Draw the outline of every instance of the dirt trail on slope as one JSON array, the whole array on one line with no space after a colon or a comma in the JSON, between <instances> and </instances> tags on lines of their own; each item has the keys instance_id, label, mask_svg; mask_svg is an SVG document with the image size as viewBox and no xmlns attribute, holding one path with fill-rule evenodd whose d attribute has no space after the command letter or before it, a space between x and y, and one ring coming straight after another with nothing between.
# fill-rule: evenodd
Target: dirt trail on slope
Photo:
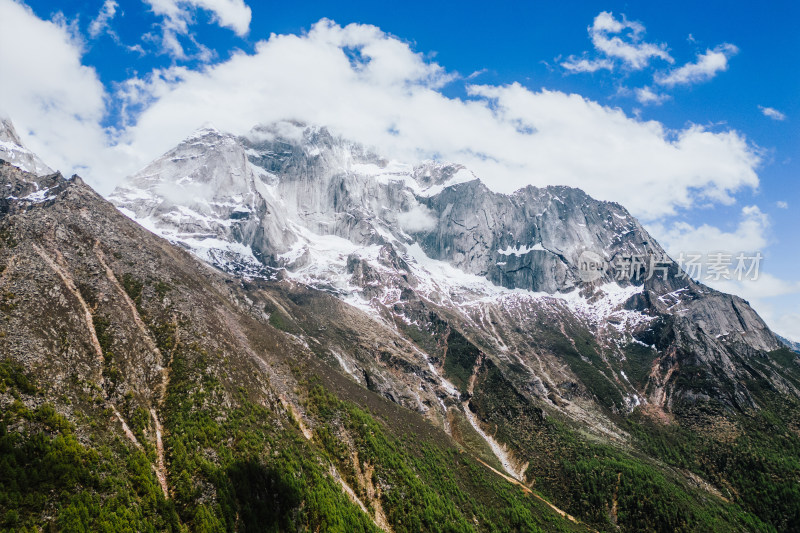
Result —
<instances>
[{"instance_id":1,"label":"dirt trail on slope","mask_svg":"<svg viewBox=\"0 0 800 533\"><path fill-rule=\"evenodd\" d=\"M71 276L57 261L52 258L38 245L34 243L33 247L36 252L55 273L61 280L66 289L78 300L83 312L83 317L90 335L91 342L96 354L101 362L105 361L102 348L97 337L91 311L89 307L78 290ZM63 262L63 258L56 250L57 258Z\"/></svg>"},{"instance_id":2,"label":"dirt trail on slope","mask_svg":"<svg viewBox=\"0 0 800 533\"><path fill-rule=\"evenodd\" d=\"M94 251L97 258L104 270L107 278L117 290L129 309L134 322L141 333L147 348L159 356L159 360L163 362L163 358L158 348L152 338L149 330L142 319L135 304L117 278L110 266L106 263L104 255L99 246L99 241L95 241Z\"/></svg>"},{"instance_id":3,"label":"dirt trail on slope","mask_svg":"<svg viewBox=\"0 0 800 533\"><path fill-rule=\"evenodd\" d=\"M165 497L169 498L167 479L167 473L164 458L164 450L162 438L162 428L154 408L151 408L150 411L154 424L156 436L156 446L157 458L155 467L156 473L158 479Z\"/></svg>"},{"instance_id":4,"label":"dirt trail on slope","mask_svg":"<svg viewBox=\"0 0 800 533\"><path fill-rule=\"evenodd\" d=\"M472 457L477 461L493 472L506 480L522 489L525 494L532 496L544 503L555 512L564 518L574 523L578 524L580 523L576 518L557 507L553 504L534 492L528 487L519 481L506 474L503 473L494 468L479 458Z\"/></svg>"},{"instance_id":5,"label":"dirt trail on slope","mask_svg":"<svg viewBox=\"0 0 800 533\"><path fill-rule=\"evenodd\" d=\"M139 449L143 449L141 444L136 437L132 432L126 422L122 416L113 404L110 407L121 424L123 432L130 441Z\"/></svg>"}]
</instances>

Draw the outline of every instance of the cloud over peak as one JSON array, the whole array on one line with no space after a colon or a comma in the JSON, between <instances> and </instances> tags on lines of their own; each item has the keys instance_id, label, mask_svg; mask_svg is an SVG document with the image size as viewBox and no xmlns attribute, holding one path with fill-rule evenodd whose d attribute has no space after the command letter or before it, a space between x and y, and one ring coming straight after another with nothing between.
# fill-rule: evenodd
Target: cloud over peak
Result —
<instances>
[{"instance_id":1,"label":"cloud over peak","mask_svg":"<svg viewBox=\"0 0 800 533\"><path fill-rule=\"evenodd\" d=\"M660 240L669 253L677 257L681 252L686 253L707 250L710 245L718 250L733 254L739 252L754 252L762 249L768 245L767 233L770 226L770 218L756 206L752 205L743 207L740 213L740 218L734 231L725 231L715 226L704 224L695 227L685 222L677 222L668 228L657 224L652 227L653 231L660 236Z\"/></svg>"},{"instance_id":2,"label":"cloud over peak","mask_svg":"<svg viewBox=\"0 0 800 533\"><path fill-rule=\"evenodd\" d=\"M712 131L697 125L674 131L655 121L643 121L578 95L548 90L533 91L517 83L506 85L467 85L465 97L447 96L441 89L458 78L404 42L371 25L353 24L344 27L324 18L303 34L274 35L256 44L254 53L236 52L228 60L196 70L177 65L125 81L109 97L92 69L81 65L81 49L70 41L66 29L40 19L13 1L0 0L0 70L17 81L0 85L0 98L29 138L23 139L49 163L66 171L80 170L92 184L104 190L173 146L206 120L236 134L245 134L256 124L290 118L327 126L346 137L372 145L388 156L412 162L432 157L466 164L492 189L508 193L530 184L538 186L557 184L580 187L597 198L618 201L648 221L700 202L730 202L735 191L758 185L759 152L735 131ZM100 125L110 101L124 116L119 132L107 132ZM20 51L10 44L22 40L20 33L50 44L39 58L32 49Z\"/></svg>"},{"instance_id":3,"label":"cloud over peak","mask_svg":"<svg viewBox=\"0 0 800 533\"><path fill-rule=\"evenodd\" d=\"M0 0L0 70L3 81L0 85L0 115L6 114L13 120L24 143L51 166L66 171L75 170L95 162L96 152L105 148L105 134L100 124L105 112L105 90L94 69L82 64L82 43L76 40L69 26L39 19L28 7L11 0ZM35 46L21 46L20 43L35 43Z\"/></svg>"},{"instance_id":4,"label":"cloud over peak","mask_svg":"<svg viewBox=\"0 0 800 533\"><path fill-rule=\"evenodd\" d=\"M599 199L619 201L648 221L699 202L731 202L731 195L741 188L757 186L758 153L737 131L716 132L697 126L672 131L656 121L642 121L578 95L546 90L533 91L517 83L506 85L467 85L466 97L448 97L439 89L456 79L440 65L425 58L406 43L373 26L354 24L343 27L324 19L302 35L275 35L257 44L255 54L237 53L228 61L197 71L173 68L130 83L135 89L130 105L143 111L131 118L124 140L130 151L154 156L170 148L205 119L241 135L257 123L293 118L309 123L326 125L339 134L372 145L387 156L411 162L433 157L463 163L495 191L512 192L527 185L563 184L581 188Z\"/></svg>"}]
</instances>

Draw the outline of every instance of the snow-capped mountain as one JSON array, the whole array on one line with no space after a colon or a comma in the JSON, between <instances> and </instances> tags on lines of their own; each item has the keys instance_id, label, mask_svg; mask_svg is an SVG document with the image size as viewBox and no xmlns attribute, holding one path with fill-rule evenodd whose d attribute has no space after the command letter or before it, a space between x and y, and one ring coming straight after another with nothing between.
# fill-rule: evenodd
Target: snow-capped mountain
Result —
<instances>
[{"instance_id":1,"label":"snow-capped mountain","mask_svg":"<svg viewBox=\"0 0 800 533\"><path fill-rule=\"evenodd\" d=\"M36 175L41 176L55 173L54 171L43 162L39 157L24 146L10 120L0 117L0 158L21 169Z\"/></svg>"},{"instance_id":2,"label":"snow-capped mountain","mask_svg":"<svg viewBox=\"0 0 800 533\"><path fill-rule=\"evenodd\" d=\"M417 167L382 160L358 145L333 138L326 130L309 128L294 123L280 123L267 127L255 128L248 138L236 138L209 127L199 130L175 148L130 178L111 195L112 202L144 225L227 269L250 265L287 268L292 272L300 272L322 253L329 262L358 251L369 254L369 248L389 243L412 242L407 231L418 231L431 220L430 212L415 198L428 195L449 185L476 178L462 167L431 164Z\"/></svg>"},{"instance_id":3,"label":"snow-capped mountain","mask_svg":"<svg viewBox=\"0 0 800 533\"><path fill-rule=\"evenodd\" d=\"M574 320L602 339L603 346L624 361L623 345L642 342L657 354L671 353L681 345L693 345L692 356L734 383L730 402L754 403L745 390L735 384L739 371L730 361L731 345L766 351L777 349L778 341L754 311L741 299L714 291L685 277L663 249L621 205L594 200L580 190L565 187L525 188L511 195L494 193L462 165L435 162L413 165L388 160L360 145L334 136L327 129L289 122L258 126L241 138L209 128L201 129L118 187L109 199L134 220L224 270L293 280L331 293L387 322L418 324L430 305L446 311L501 357L526 351L524 339L506 340L515 331L536 329L520 309L546 313L554 320ZM670 400L662 384L645 393L619 375L617 380L629 407L647 399L662 405ZM647 266L639 275L622 276L611 267L634 258ZM563 396L552 380L539 391L542 397ZM659 374L668 382L674 362L665 357ZM594 273L585 272L587 256L603 266ZM498 316L506 331L497 331Z\"/></svg>"},{"instance_id":4,"label":"snow-capped mountain","mask_svg":"<svg viewBox=\"0 0 800 533\"><path fill-rule=\"evenodd\" d=\"M628 281L617 285L609 271L589 286L580 282L579 257L585 250L601 250L607 260L622 254L665 255L622 206L596 202L578 190L555 187L544 189L528 188L510 196L493 193L461 165L430 162L414 166L386 160L359 145L333 136L326 130L288 122L255 128L247 137L236 138L211 128L201 129L118 187L109 198L124 212L153 231L185 247L226 271L278 272L311 286L331 290L353 303L369 307L377 295L381 305L391 305L400 283L437 301L467 302L510 295L520 288L527 295L581 303L581 308L617 309L629 296L642 290ZM606 300L605 294L627 295L611 304L590 305L578 293L580 288L596 291L597 299ZM378 280L358 280L353 265L362 265Z\"/></svg>"}]
</instances>

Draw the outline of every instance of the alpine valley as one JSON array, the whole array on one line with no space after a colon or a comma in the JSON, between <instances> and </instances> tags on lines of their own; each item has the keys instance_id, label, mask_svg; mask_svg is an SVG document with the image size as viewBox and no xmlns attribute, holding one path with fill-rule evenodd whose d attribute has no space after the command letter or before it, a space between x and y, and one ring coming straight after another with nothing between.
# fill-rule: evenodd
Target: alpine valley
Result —
<instances>
[{"instance_id":1,"label":"alpine valley","mask_svg":"<svg viewBox=\"0 0 800 533\"><path fill-rule=\"evenodd\" d=\"M23 147L10 122L0 122L0 491L0 528L19 531L800 531L800 359L743 300L692 281L625 208L567 187L525 188L509 196L493 192L464 166L435 162L408 166L316 126L289 121L257 126L241 137L204 127L102 198L78 177L64 178ZM643 257L644 275L619 276L609 265ZM586 257L594 257L602 267L586 274Z\"/></svg>"}]
</instances>

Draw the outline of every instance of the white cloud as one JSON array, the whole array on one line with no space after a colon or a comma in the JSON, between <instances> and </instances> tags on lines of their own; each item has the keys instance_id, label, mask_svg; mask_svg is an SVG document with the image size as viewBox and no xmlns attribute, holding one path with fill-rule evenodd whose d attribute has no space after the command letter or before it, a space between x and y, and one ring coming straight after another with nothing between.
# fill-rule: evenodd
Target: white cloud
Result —
<instances>
[{"instance_id":1,"label":"white cloud","mask_svg":"<svg viewBox=\"0 0 800 533\"><path fill-rule=\"evenodd\" d=\"M744 206L741 212L741 217L735 230L731 231L725 231L715 226L704 224L696 227L684 222L677 222L668 227L660 223L652 225L649 230L673 257L677 257L682 253L698 252L707 253L717 251L722 251L730 253L759 251L766 247L768 243L767 233L770 226L769 217L756 206Z\"/></svg>"},{"instance_id":2,"label":"white cloud","mask_svg":"<svg viewBox=\"0 0 800 533\"><path fill-rule=\"evenodd\" d=\"M190 26L195 23L195 12L199 9L210 11L214 22L222 27L229 28L241 37L247 35L251 19L251 9L241 0L144 0L155 14L164 18L161 27L161 52L166 54L177 60L197 59L203 62L209 62L213 56L213 52L198 42L190 31ZM193 54L187 53L181 38L187 39L198 51Z\"/></svg>"},{"instance_id":3,"label":"white cloud","mask_svg":"<svg viewBox=\"0 0 800 533\"><path fill-rule=\"evenodd\" d=\"M95 38L101 34L109 30L109 23L115 16L118 5L115 0L105 0L105 1L97 16L90 24L88 30L90 37Z\"/></svg>"},{"instance_id":4,"label":"white cloud","mask_svg":"<svg viewBox=\"0 0 800 533\"><path fill-rule=\"evenodd\" d=\"M400 226L403 230L413 233L433 229L437 225L437 220L432 212L425 206L421 204L415 204L407 212L399 213L397 218Z\"/></svg>"},{"instance_id":5,"label":"white cloud","mask_svg":"<svg viewBox=\"0 0 800 533\"><path fill-rule=\"evenodd\" d=\"M787 202L785 201L777 201L776 204L777 207L781 209L788 209L789 206Z\"/></svg>"},{"instance_id":6,"label":"white cloud","mask_svg":"<svg viewBox=\"0 0 800 533\"><path fill-rule=\"evenodd\" d=\"M544 90L534 92L514 83L506 86L469 85L467 98L449 98L439 90L455 77L405 43L372 26L354 24L342 27L326 20L314 25L307 34L274 36L257 44L255 54L237 52L227 61L195 71L176 66L118 85L115 100L127 118L117 146L110 150L103 145L109 140L98 125L104 113L104 91L93 70L80 65L80 50L70 43L64 29L38 19L14 2L0 0L4 10L27 22L14 22L10 15L1 18L10 28L0 34L9 44L0 48L0 69L16 82L2 85L2 102L8 103L21 131L35 131L31 145L50 165L65 169L88 166L82 173L103 192L119 181L174 145L206 120L234 133L244 134L257 123L292 118L327 126L344 136L370 144L391 157L411 161L434 157L466 164L492 189L508 193L528 185L564 184L579 187L598 199L619 201L643 219L651 221L698 203L733 201L732 195L742 187L757 187L758 152L736 131L713 132L697 125L674 131L655 121L643 121L575 94ZM19 49L11 44L33 37L48 46Z\"/></svg>"},{"instance_id":7,"label":"white cloud","mask_svg":"<svg viewBox=\"0 0 800 533\"><path fill-rule=\"evenodd\" d=\"M433 157L464 163L496 191L511 192L527 185L563 184L578 187L599 199L618 201L648 222L702 202L732 203L735 191L758 186L759 153L736 131L713 132L697 125L674 131L655 121L644 121L577 95L545 90L533 92L519 85L469 85L467 98L448 98L439 89L456 78L442 67L376 27L356 24L342 27L324 19L304 35L275 35L256 44L256 53L235 52L229 60L197 71L175 66L118 85L112 99L126 118L122 132L110 139L99 125L105 111L105 93L93 69L80 65L81 53L64 28L36 18L30 11L9 0L1 0L0 69L13 82L0 85L0 96L28 143L49 165L68 171L86 166L80 173L105 193L120 179L166 151L206 120L234 133L244 134L257 123L291 118L329 126L333 131L373 146L388 155L411 162ZM638 33L637 24L610 18L600 25L626 24ZM17 42L37 41L43 46L18 48ZM119 144L110 149L105 145L118 140Z\"/></svg>"},{"instance_id":8,"label":"white cloud","mask_svg":"<svg viewBox=\"0 0 800 533\"><path fill-rule=\"evenodd\" d=\"M800 293L800 282L794 282L781 279L774 276L768 273L760 272L757 279L748 279L738 280L734 279L711 282L705 282L710 286L720 291L738 295L748 301L760 301L767 300L778 297Z\"/></svg>"},{"instance_id":9,"label":"white cloud","mask_svg":"<svg viewBox=\"0 0 800 533\"><path fill-rule=\"evenodd\" d=\"M99 125L105 112L105 91L94 69L81 65L82 44L74 39L70 27L54 22L41 20L27 7L11 0L0 0L0 70L3 80L0 84L0 112L9 116L15 123L23 141L32 150L38 153L47 164L68 173L96 163L106 149L106 134Z\"/></svg>"},{"instance_id":10,"label":"white cloud","mask_svg":"<svg viewBox=\"0 0 800 533\"><path fill-rule=\"evenodd\" d=\"M612 12L603 11L597 15L588 30L589 35L598 57L589 57L586 52L579 56L571 55L559 64L569 73L592 73L601 70L613 71L618 66L635 71L644 70L656 59L673 65L674 61L665 43L653 43L644 41L645 27L640 22L630 21L623 14L618 20ZM729 59L738 52L738 48L731 44L725 43L696 56L696 61L668 71L655 74L653 81L660 86L670 88L680 85L687 85L709 80L719 72L727 70ZM647 86L632 90L622 89L622 93L635 96L639 103L646 105L662 103L670 97ZM774 110L761 107L766 116L780 120L782 114ZM694 42L694 38L690 34L690 41Z\"/></svg>"},{"instance_id":11,"label":"white cloud","mask_svg":"<svg viewBox=\"0 0 800 533\"><path fill-rule=\"evenodd\" d=\"M664 86L671 87L678 85L686 85L703 82L712 79L716 74L728 70L728 60L738 52L738 48L731 44L725 43L712 49L707 49L705 53L698 55L696 61L684 65L665 74L655 77L655 81L659 84Z\"/></svg>"},{"instance_id":12,"label":"white cloud","mask_svg":"<svg viewBox=\"0 0 800 533\"><path fill-rule=\"evenodd\" d=\"M574 73L584 72L591 73L602 69L609 70L613 70L614 64L612 61L604 59L597 59L591 60L584 58L578 58L574 56L569 56L566 60L561 63L562 68Z\"/></svg>"},{"instance_id":13,"label":"white cloud","mask_svg":"<svg viewBox=\"0 0 800 533\"><path fill-rule=\"evenodd\" d=\"M668 52L665 44L655 44L642 41L642 37L645 32L644 26L640 23L627 20L623 14L621 20L616 19L612 13L604 11L597 15L592 25L588 29L594 48L609 58L621 60L626 67L635 70L640 70L649 65L651 59L656 58L672 63L673 59Z\"/></svg>"},{"instance_id":14,"label":"white cloud","mask_svg":"<svg viewBox=\"0 0 800 533\"><path fill-rule=\"evenodd\" d=\"M757 310L762 317L770 326L772 330L787 339L794 342L800 342L800 312L782 312L778 313L769 308L758 306Z\"/></svg>"},{"instance_id":15,"label":"white cloud","mask_svg":"<svg viewBox=\"0 0 800 533\"><path fill-rule=\"evenodd\" d=\"M0 95L23 133L33 133L24 140L52 166L70 171L84 165L83 175L102 191L173 146L202 122L210 121L234 133L244 133L257 123L292 118L329 126L336 132L372 145L391 156L410 161L438 157L467 164L493 189L508 193L527 185L565 184L580 187L599 199L619 201L648 221L703 201L731 202L735 190L757 186L758 153L737 132L712 132L696 125L675 132L654 121L645 122L582 97L549 90L534 92L516 84L506 86L470 85L468 98L448 98L438 90L455 78L443 68L372 25L340 26L326 20L316 24L307 34L275 36L256 45L256 54L235 53L229 61L197 71L175 66L119 85L114 97L127 118L117 147L107 148L108 137L99 125L104 113L105 94L94 70L80 65L80 50L61 27L37 19L30 11L9 0L0 0L2 11L0 38L0 70L15 82L0 85ZM14 44L31 38L46 46L19 48Z\"/></svg>"},{"instance_id":16,"label":"white cloud","mask_svg":"<svg viewBox=\"0 0 800 533\"><path fill-rule=\"evenodd\" d=\"M778 121L782 121L786 119L786 115L782 112L770 107L760 106L758 106L761 111L763 115L774 120Z\"/></svg>"},{"instance_id":17,"label":"white cloud","mask_svg":"<svg viewBox=\"0 0 800 533\"><path fill-rule=\"evenodd\" d=\"M670 98L670 96L662 93L660 94L655 92L649 87L641 87L634 90L637 101L644 105L651 105L649 104L657 105L662 103Z\"/></svg>"},{"instance_id":18,"label":"white cloud","mask_svg":"<svg viewBox=\"0 0 800 533\"><path fill-rule=\"evenodd\" d=\"M243 36L248 33L251 20L251 9L241 0L144 0L150 5L153 12L158 15L164 16L169 22L170 28L181 34L188 34L189 25L193 23L193 11L199 8L211 12L216 23L232 30L239 36Z\"/></svg>"},{"instance_id":19,"label":"white cloud","mask_svg":"<svg viewBox=\"0 0 800 533\"><path fill-rule=\"evenodd\" d=\"M697 125L673 131L654 121L642 121L574 94L543 90L536 93L516 84L506 86L470 85L467 99L445 97L438 89L453 79L443 68L411 50L408 44L367 25L340 26L324 20L305 35L274 36L257 44L255 54L236 53L229 61L198 71L171 69L138 81L139 93L133 107L151 101L128 133L127 146L145 161L170 148L205 119L236 133L246 133L255 123L290 118L326 125L344 135L376 146L388 155L413 161L436 156L468 165L493 189L509 193L526 185L564 184L580 187L597 198L620 201L648 221L702 201L731 202L734 191L759 184L755 168L760 159L755 151L738 132L711 132Z\"/></svg>"},{"instance_id":20,"label":"white cloud","mask_svg":"<svg viewBox=\"0 0 800 533\"><path fill-rule=\"evenodd\" d=\"M474 79L488 72L488 69L485 68L474 71L465 78L469 80Z\"/></svg>"}]
</instances>

